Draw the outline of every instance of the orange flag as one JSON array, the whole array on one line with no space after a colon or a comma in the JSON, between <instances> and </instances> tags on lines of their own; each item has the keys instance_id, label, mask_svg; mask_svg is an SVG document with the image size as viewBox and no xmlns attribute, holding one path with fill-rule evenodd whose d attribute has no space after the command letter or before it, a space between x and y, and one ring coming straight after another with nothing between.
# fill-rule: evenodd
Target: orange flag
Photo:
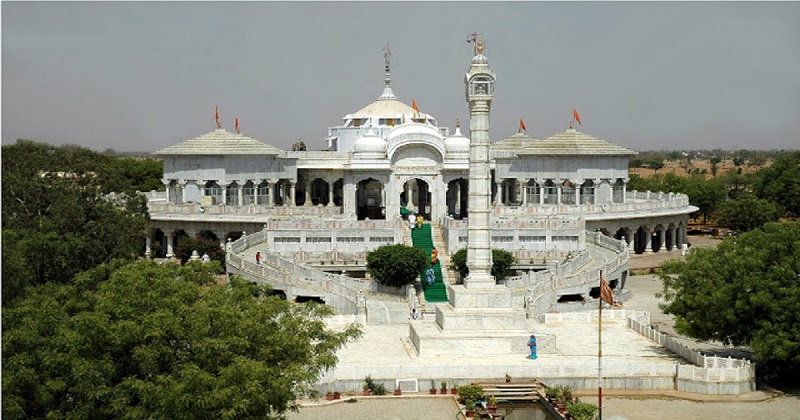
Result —
<instances>
[{"instance_id":1,"label":"orange flag","mask_svg":"<svg viewBox=\"0 0 800 420\"><path fill-rule=\"evenodd\" d=\"M610 305L615 306L614 301L614 297L613 292L610 287L608 283L604 280L601 273L600 280L600 298L605 302Z\"/></svg>"},{"instance_id":2,"label":"orange flag","mask_svg":"<svg viewBox=\"0 0 800 420\"><path fill-rule=\"evenodd\" d=\"M574 107L573 109L573 114L574 118L578 123L582 125L580 117L576 109Z\"/></svg>"},{"instance_id":3,"label":"orange flag","mask_svg":"<svg viewBox=\"0 0 800 420\"><path fill-rule=\"evenodd\" d=\"M525 131L527 130L525 125L522 119L520 119L519 126L520 130L525 130Z\"/></svg>"},{"instance_id":4,"label":"orange flag","mask_svg":"<svg viewBox=\"0 0 800 420\"><path fill-rule=\"evenodd\" d=\"M418 114L419 112L419 110L417 105L414 99L412 99L412 107Z\"/></svg>"}]
</instances>

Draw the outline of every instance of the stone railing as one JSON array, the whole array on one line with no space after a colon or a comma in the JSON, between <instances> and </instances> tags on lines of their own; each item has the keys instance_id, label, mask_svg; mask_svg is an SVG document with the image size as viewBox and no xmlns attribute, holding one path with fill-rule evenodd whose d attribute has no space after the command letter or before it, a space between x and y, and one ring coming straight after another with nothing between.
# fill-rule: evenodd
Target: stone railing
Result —
<instances>
[{"instance_id":1,"label":"stone railing","mask_svg":"<svg viewBox=\"0 0 800 420\"><path fill-rule=\"evenodd\" d=\"M168 202L164 200L152 199L148 198L148 209L151 215L166 214L202 214L225 215L252 215L275 216L334 216L342 214L342 206L274 206L254 205L232 206L221 204L205 206L199 203L191 203L177 204Z\"/></svg>"},{"instance_id":2,"label":"stone railing","mask_svg":"<svg viewBox=\"0 0 800 420\"><path fill-rule=\"evenodd\" d=\"M737 394L755 390L755 365L749 361L744 359L722 358L715 356L707 356L689 348L676 339L656 330L637 319L628 318L628 327L652 341L668 349L672 352L692 363L694 365L679 365L676 374L677 381L676 386L678 390L711 394Z\"/></svg>"},{"instance_id":3,"label":"stone railing","mask_svg":"<svg viewBox=\"0 0 800 420\"><path fill-rule=\"evenodd\" d=\"M268 251L261 251L262 256L261 265L245 260L237 254L251 247L264 243L267 237L267 231L263 230L250 235L245 235L230 244L229 250L226 254L226 261L229 271L236 270L246 273L255 278L264 280L269 283L319 292L325 294L331 294L342 298L357 308L358 313L363 313L365 303L362 295L364 291L372 289L372 282L354 279L341 275L330 274L280 256Z\"/></svg>"},{"instance_id":4,"label":"stone railing","mask_svg":"<svg viewBox=\"0 0 800 420\"><path fill-rule=\"evenodd\" d=\"M535 272L531 271L521 276L510 278L504 281L509 288L515 289L515 295L524 297L521 304L526 310L529 318L548 312L557 299L557 293L570 289L577 289L597 285L601 270L607 279L613 278L620 275L622 271L626 270L629 260L628 252L622 242L604 235L598 232L586 232L586 242L614 252L615 256L611 259L607 259L598 265L591 266L587 265L591 260L588 249L580 252L571 259L546 270Z\"/></svg>"},{"instance_id":5,"label":"stone railing","mask_svg":"<svg viewBox=\"0 0 800 420\"><path fill-rule=\"evenodd\" d=\"M651 211L686 208L689 204L688 196L684 194L653 192L645 192L631 191L626 193L626 199L624 203L584 204L580 205L527 203L523 205L495 205L492 209L492 214L502 217L523 216L537 216L562 214L572 214L576 215L585 214L620 213L639 211Z\"/></svg>"}]
</instances>

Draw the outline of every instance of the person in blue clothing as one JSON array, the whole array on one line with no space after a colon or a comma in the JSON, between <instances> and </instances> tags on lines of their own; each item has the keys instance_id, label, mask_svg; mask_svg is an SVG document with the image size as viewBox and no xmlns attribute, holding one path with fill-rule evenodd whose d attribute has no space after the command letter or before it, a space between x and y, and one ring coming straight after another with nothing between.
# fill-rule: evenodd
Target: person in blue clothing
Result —
<instances>
[{"instance_id":1,"label":"person in blue clothing","mask_svg":"<svg viewBox=\"0 0 800 420\"><path fill-rule=\"evenodd\" d=\"M528 344L530 352L529 358L534 360L537 359L537 347L535 335L530 335L530 338Z\"/></svg>"},{"instance_id":2,"label":"person in blue clothing","mask_svg":"<svg viewBox=\"0 0 800 420\"><path fill-rule=\"evenodd\" d=\"M435 279L435 275L434 271L432 267L430 267L426 272L426 282L428 285L432 285L434 283Z\"/></svg>"}]
</instances>

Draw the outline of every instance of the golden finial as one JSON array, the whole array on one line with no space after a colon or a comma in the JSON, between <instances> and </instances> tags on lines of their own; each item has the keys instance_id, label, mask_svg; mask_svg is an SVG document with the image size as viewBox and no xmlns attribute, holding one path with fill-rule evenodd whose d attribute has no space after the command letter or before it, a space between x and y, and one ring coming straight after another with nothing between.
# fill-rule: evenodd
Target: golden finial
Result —
<instances>
[{"instance_id":1,"label":"golden finial","mask_svg":"<svg viewBox=\"0 0 800 420\"><path fill-rule=\"evenodd\" d=\"M456 122L456 127L459 128L460 128L460 119L457 119Z\"/></svg>"},{"instance_id":2,"label":"golden finial","mask_svg":"<svg viewBox=\"0 0 800 420\"><path fill-rule=\"evenodd\" d=\"M484 50L484 44L482 39L478 39L476 44L476 48L477 54L483 54Z\"/></svg>"},{"instance_id":3,"label":"golden finial","mask_svg":"<svg viewBox=\"0 0 800 420\"><path fill-rule=\"evenodd\" d=\"M573 129L573 126L574 124L572 120L570 120L569 127L571 129Z\"/></svg>"}]
</instances>

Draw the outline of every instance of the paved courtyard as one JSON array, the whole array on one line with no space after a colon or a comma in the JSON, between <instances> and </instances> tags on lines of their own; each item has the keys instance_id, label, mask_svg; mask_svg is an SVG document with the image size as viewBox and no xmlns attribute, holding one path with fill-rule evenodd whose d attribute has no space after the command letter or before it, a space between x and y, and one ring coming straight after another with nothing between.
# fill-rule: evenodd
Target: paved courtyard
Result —
<instances>
[{"instance_id":1,"label":"paved courtyard","mask_svg":"<svg viewBox=\"0 0 800 420\"><path fill-rule=\"evenodd\" d=\"M340 363L331 377L361 381L368 373L377 378L407 378L430 377L430 371L447 372L448 377L480 380L482 376L499 378L508 373L514 377L528 377L534 366L597 366L597 324L585 323L545 324L530 322L529 328L539 334L551 334L557 337L558 354L543 354L535 361L527 359L522 355L483 357L441 357L417 358L408 338L408 324L366 325L363 339L349 345L339 353ZM712 397L674 392L663 392L655 398L651 393L604 390L608 396L604 398L604 418L622 420L677 418L689 419L728 418L732 419L761 418L792 418L800 409L800 399L795 396L778 397L759 391L739 396ZM421 393L378 399L356 397L358 403L339 402L335 404L307 401L299 413L291 413L288 418L294 420L325 418L403 419L437 419L454 418L457 409L451 397L428 398L424 393L428 383L420 382ZM610 321L603 324L604 366L618 365L687 363L627 328L622 321ZM660 313L654 293L661 290L660 281L653 275L630 276L628 286L633 296L626 302L625 309L651 311L652 321L667 330L671 330L671 318ZM644 269L656 266L667 258L681 258L678 252L633 256L631 269ZM714 246L716 239L692 237L695 246ZM696 347L721 347L713 343L696 343ZM592 401L592 395L585 395L584 400Z\"/></svg>"}]
</instances>

